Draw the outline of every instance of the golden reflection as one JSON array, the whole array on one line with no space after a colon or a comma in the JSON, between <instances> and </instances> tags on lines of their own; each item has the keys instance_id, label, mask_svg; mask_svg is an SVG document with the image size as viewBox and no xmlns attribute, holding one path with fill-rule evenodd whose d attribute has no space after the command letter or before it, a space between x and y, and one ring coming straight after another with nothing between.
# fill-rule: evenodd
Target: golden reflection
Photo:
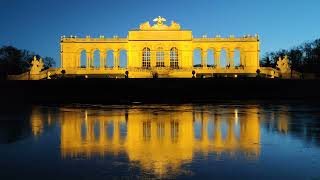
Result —
<instances>
[{"instance_id":1,"label":"golden reflection","mask_svg":"<svg viewBox=\"0 0 320 180\"><path fill-rule=\"evenodd\" d=\"M76 111L65 111L62 113L61 130L61 142L62 156L64 157L68 156L72 157L76 157L80 155L90 158L92 154L97 154L103 156L108 152L118 154L123 146L123 141L120 136L120 124L126 124L122 116L117 114L118 112L114 114L111 113L107 115L88 115L87 111L80 112Z\"/></svg>"},{"instance_id":2,"label":"golden reflection","mask_svg":"<svg viewBox=\"0 0 320 180\"><path fill-rule=\"evenodd\" d=\"M35 137L36 136L40 135L43 131L44 125L43 126L43 121L41 117L41 113L39 108L35 107L33 107L31 117L30 116L31 122L31 127L32 133Z\"/></svg>"},{"instance_id":3,"label":"golden reflection","mask_svg":"<svg viewBox=\"0 0 320 180\"><path fill-rule=\"evenodd\" d=\"M280 113L278 118L277 125L278 131L282 133L287 134L288 130L288 114L285 112L288 112L288 108L286 107L282 107L281 110L282 113Z\"/></svg>"},{"instance_id":4,"label":"golden reflection","mask_svg":"<svg viewBox=\"0 0 320 180\"><path fill-rule=\"evenodd\" d=\"M126 109L122 108L105 109L59 108L59 115L61 130L61 152L62 158L90 158L94 156L100 156L126 154L131 162L138 162L144 170L149 170L154 172L159 175L165 175L169 170L172 172L179 172L181 165L190 162L194 159L196 154L201 154L208 158L209 154L217 158L234 157L237 155L241 155L248 159L255 159L259 158L260 152L260 130L259 107L255 106L250 106L243 108L231 108L215 107L211 109L208 106L200 110L191 106L186 106L170 107L157 106L148 108L131 107ZM31 117L32 131L34 135L40 134L43 130L43 121L42 123L39 109L34 109ZM288 129L287 121L284 121L285 117L281 118L278 127L285 131ZM48 117L48 124L52 123L52 117Z\"/></svg>"},{"instance_id":5,"label":"golden reflection","mask_svg":"<svg viewBox=\"0 0 320 180\"><path fill-rule=\"evenodd\" d=\"M162 111L158 112L134 109L106 111L94 110L88 110L82 111L70 109L64 109L61 118L61 150L63 158L79 156L89 158L93 155L105 156L107 152L116 155L122 152L127 154L130 161L139 162L144 169L153 171L158 174L165 174L169 169L173 171L178 171L182 164L192 161L194 154L199 152L205 155L209 153L216 153L218 157L224 153L231 157L238 153L244 153L246 158L254 159L258 158L260 151L260 123L258 113L256 106L249 111L245 111L240 115L238 109L224 114L213 114L208 111L184 111L193 107L179 107L172 111Z\"/></svg>"}]
</instances>

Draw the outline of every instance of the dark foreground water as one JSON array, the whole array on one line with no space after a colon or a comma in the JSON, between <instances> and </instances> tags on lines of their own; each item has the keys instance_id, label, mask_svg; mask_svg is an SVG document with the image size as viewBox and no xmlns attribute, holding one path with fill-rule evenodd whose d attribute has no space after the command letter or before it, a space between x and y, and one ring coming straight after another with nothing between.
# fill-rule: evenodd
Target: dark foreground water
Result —
<instances>
[{"instance_id":1,"label":"dark foreground water","mask_svg":"<svg viewBox=\"0 0 320 180\"><path fill-rule=\"evenodd\" d=\"M280 104L272 105L265 103L239 104L241 103L211 105L143 105L121 106L87 106L73 105L61 107L32 106L24 107L3 107L0 116L0 179L97 179L187 179L191 178L202 179L308 179L320 179L320 106L299 104Z\"/></svg>"}]
</instances>

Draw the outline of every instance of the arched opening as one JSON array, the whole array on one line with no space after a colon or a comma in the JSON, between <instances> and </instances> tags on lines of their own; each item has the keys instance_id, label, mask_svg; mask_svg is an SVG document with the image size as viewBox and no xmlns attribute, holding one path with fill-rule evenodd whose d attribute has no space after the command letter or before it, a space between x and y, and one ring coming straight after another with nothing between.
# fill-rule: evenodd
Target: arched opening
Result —
<instances>
[{"instance_id":1,"label":"arched opening","mask_svg":"<svg viewBox=\"0 0 320 180\"><path fill-rule=\"evenodd\" d=\"M93 60L91 61L93 61L91 65L93 68L99 68L100 66L100 50L97 50L93 51Z\"/></svg>"},{"instance_id":2,"label":"arched opening","mask_svg":"<svg viewBox=\"0 0 320 180\"><path fill-rule=\"evenodd\" d=\"M108 68L114 67L114 51L112 50L108 50L107 52L107 56L106 60L105 64L106 62L105 66Z\"/></svg>"},{"instance_id":3,"label":"arched opening","mask_svg":"<svg viewBox=\"0 0 320 180\"><path fill-rule=\"evenodd\" d=\"M201 62L201 56L202 50L203 49L198 48L194 49L193 54L193 66L196 67L202 67Z\"/></svg>"},{"instance_id":4,"label":"arched opening","mask_svg":"<svg viewBox=\"0 0 320 180\"><path fill-rule=\"evenodd\" d=\"M80 68L86 68L87 64L87 57L86 50L82 50L80 53Z\"/></svg>"},{"instance_id":5,"label":"arched opening","mask_svg":"<svg viewBox=\"0 0 320 180\"><path fill-rule=\"evenodd\" d=\"M159 47L156 52L156 67L165 67L164 56L164 49L161 47Z\"/></svg>"},{"instance_id":6,"label":"arched opening","mask_svg":"<svg viewBox=\"0 0 320 180\"><path fill-rule=\"evenodd\" d=\"M149 48L145 47L142 52L142 67L145 68L150 68L151 64L150 62L151 58L151 52Z\"/></svg>"},{"instance_id":7,"label":"arched opening","mask_svg":"<svg viewBox=\"0 0 320 180\"><path fill-rule=\"evenodd\" d=\"M235 49L234 52L234 63L235 67L240 67L241 63L241 59L240 61L241 57L241 54L239 49Z\"/></svg>"},{"instance_id":8,"label":"arched opening","mask_svg":"<svg viewBox=\"0 0 320 180\"><path fill-rule=\"evenodd\" d=\"M119 56L120 60L119 58L120 63L119 61L120 67L120 68L124 68L128 67L127 55L127 51L125 50L120 50L119 54L120 52L120 58Z\"/></svg>"},{"instance_id":9,"label":"arched opening","mask_svg":"<svg viewBox=\"0 0 320 180\"><path fill-rule=\"evenodd\" d=\"M171 68L175 68L175 69L179 68L179 58L178 49L174 47L172 49L171 47L170 54L170 66Z\"/></svg>"},{"instance_id":10,"label":"arched opening","mask_svg":"<svg viewBox=\"0 0 320 180\"><path fill-rule=\"evenodd\" d=\"M227 57L227 50L223 48L224 49L221 49L220 59L220 63L221 67L227 67L229 64Z\"/></svg>"},{"instance_id":11,"label":"arched opening","mask_svg":"<svg viewBox=\"0 0 320 180\"><path fill-rule=\"evenodd\" d=\"M214 50L212 49L208 49L207 54L207 66L210 67L214 67L214 60L215 62L214 55Z\"/></svg>"}]
</instances>

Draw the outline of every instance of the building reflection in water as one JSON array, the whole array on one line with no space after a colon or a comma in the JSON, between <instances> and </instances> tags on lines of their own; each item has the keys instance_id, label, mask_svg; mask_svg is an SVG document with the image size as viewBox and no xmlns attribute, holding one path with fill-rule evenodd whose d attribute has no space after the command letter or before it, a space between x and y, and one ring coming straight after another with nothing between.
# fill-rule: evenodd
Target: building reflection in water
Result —
<instances>
[{"instance_id":1,"label":"building reflection in water","mask_svg":"<svg viewBox=\"0 0 320 180\"><path fill-rule=\"evenodd\" d=\"M45 130L45 128L47 128L51 126L52 121L52 117L53 113L48 110L50 109L45 108L41 108L37 106L33 106L31 112L30 119L31 129L32 135L36 137L37 136L41 135Z\"/></svg>"},{"instance_id":2,"label":"building reflection in water","mask_svg":"<svg viewBox=\"0 0 320 180\"><path fill-rule=\"evenodd\" d=\"M247 159L254 160L259 158L260 150L260 133L261 125L258 106L248 106L242 109L218 107L213 109L204 107L200 108L189 106L178 106L173 108L176 110L161 110L158 106L152 107L145 108L134 107L126 108L102 109L68 108L60 108L58 112L59 125L61 129L61 152L62 158L75 158L80 157L90 158L94 156L117 155L121 153L126 153L130 161L139 163L143 169L154 171L155 173L164 175L168 171L178 171L183 164L190 162L195 158L196 154L211 155L219 158L226 156L231 158L241 154ZM44 122L41 121L41 112L37 109L33 109L31 120L32 131L35 136L42 132ZM280 121L286 118L280 118L279 127L281 131L287 131L288 128L287 121ZM50 124L52 118L46 118L46 124ZM160 107L163 109L171 109L174 107ZM49 112L47 116L51 116Z\"/></svg>"}]
</instances>

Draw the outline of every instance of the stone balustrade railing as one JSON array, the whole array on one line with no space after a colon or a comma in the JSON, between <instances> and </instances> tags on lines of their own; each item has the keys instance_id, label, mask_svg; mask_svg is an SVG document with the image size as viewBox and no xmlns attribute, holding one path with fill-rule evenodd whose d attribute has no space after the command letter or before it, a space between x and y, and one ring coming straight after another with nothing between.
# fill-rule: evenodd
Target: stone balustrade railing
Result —
<instances>
[{"instance_id":1,"label":"stone balustrade railing","mask_svg":"<svg viewBox=\"0 0 320 180\"><path fill-rule=\"evenodd\" d=\"M121 43L121 42L125 43L129 40L126 38L73 38L69 37L71 38L61 38L61 42L110 42Z\"/></svg>"},{"instance_id":2,"label":"stone balustrade railing","mask_svg":"<svg viewBox=\"0 0 320 180\"><path fill-rule=\"evenodd\" d=\"M193 41L196 42L213 42L211 41L217 42L222 41L220 42L227 41L241 41L239 42L244 41L242 42L249 41L256 41L260 39L257 37L240 37L242 38L236 37L228 37L226 38L216 37L214 38L194 38Z\"/></svg>"}]
</instances>

